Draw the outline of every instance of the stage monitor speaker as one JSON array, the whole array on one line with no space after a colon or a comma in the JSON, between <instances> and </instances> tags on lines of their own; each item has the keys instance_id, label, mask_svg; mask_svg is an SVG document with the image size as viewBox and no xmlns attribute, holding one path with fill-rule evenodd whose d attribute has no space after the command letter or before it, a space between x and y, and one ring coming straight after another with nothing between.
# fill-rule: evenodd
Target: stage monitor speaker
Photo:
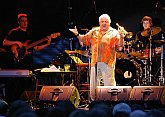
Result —
<instances>
[{"instance_id":1,"label":"stage monitor speaker","mask_svg":"<svg viewBox=\"0 0 165 117\"><path fill-rule=\"evenodd\" d=\"M130 94L130 100L135 100L150 101L160 101L161 97L163 93L164 86L134 86L133 89Z\"/></svg>"},{"instance_id":2,"label":"stage monitor speaker","mask_svg":"<svg viewBox=\"0 0 165 117\"><path fill-rule=\"evenodd\" d=\"M125 101L129 100L130 92L132 88L131 86L97 86L96 91L96 100L99 101L97 100L106 101Z\"/></svg>"},{"instance_id":3,"label":"stage monitor speaker","mask_svg":"<svg viewBox=\"0 0 165 117\"><path fill-rule=\"evenodd\" d=\"M80 96L78 91L76 87L74 86L43 86L40 93L39 98L41 100L58 101L65 100L69 100L76 106L74 107L78 107L78 106L80 102Z\"/></svg>"},{"instance_id":4,"label":"stage monitor speaker","mask_svg":"<svg viewBox=\"0 0 165 117\"><path fill-rule=\"evenodd\" d=\"M161 102L164 106L165 104L165 85L163 91L161 98Z\"/></svg>"}]
</instances>

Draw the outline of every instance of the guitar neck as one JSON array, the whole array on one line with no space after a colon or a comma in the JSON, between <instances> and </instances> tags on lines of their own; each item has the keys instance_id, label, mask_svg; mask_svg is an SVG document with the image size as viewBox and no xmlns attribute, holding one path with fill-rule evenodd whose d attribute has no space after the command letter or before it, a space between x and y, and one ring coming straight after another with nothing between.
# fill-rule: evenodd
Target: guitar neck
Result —
<instances>
[{"instance_id":1,"label":"guitar neck","mask_svg":"<svg viewBox=\"0 0 165 117\"><path fill-rule=\"evenodd\" d=\"M29 49L43 42L47 40L47 38L43 38L43 39L37 41L28 45L27 47L26 45L26 49Z\"/></svg>"}]
</instances>

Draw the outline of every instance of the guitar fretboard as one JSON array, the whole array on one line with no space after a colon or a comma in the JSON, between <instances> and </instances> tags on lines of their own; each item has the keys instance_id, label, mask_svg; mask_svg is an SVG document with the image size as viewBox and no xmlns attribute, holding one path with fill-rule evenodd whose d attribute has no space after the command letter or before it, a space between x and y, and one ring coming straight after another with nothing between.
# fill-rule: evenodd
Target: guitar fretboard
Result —
<instances>
[{"instance_id":1,"label":"guitar fretboard","mask_svg":"<svg viewBox=\"0 0 165 117\"><path fill-rule=\"evenodd\" d=\"M26 45L26 49L27 49L31 48L47 40L47 38L43 38L43 39L37 41L33 43L28 45L27 47Z\"/></svg>"}]
</instances>

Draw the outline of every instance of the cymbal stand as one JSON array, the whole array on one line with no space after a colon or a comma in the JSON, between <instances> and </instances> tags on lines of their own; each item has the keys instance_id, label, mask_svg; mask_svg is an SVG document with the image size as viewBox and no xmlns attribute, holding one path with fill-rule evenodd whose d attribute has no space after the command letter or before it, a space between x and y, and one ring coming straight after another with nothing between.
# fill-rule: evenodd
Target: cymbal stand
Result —
<instances>
[{"instance_id":1,"label":"cymbal stand","mask_svg":"<svg viewBox=\"0 0 165 117\"><path fill-rule=\"evenodd\" d=\"M148 69L147 62L149 60L144 60L144 66L145 64L144 68L144 72L143 85L147 85L147 80L146 82L147 78L147 67Z\"/></svg>"},{"instance_id":2,"label":"cymbal stand","mask_svg":"<svg viewBox=\"0 0 165 117\"><path fill-rule=\"evenodd\" d=\"M150 46L149 51L150 49L149 56L149 79L148 83L151 84L152 76L151 72L152 68L152 42L151 44L152 38L152 29L150 32L150 39L149 37L150 45L149 43Z\"/></svg>"},{"instance_id":3,"label":"cymbal stand","mask_svg":"<svg viewBox=\"0 0 165 117\"><path fill-rule=\"evenodd\" d=\"M159 86L164 85L165 83L164 79L165 81L163 74L163 43L161 46L162 53L161 51L161 62L160 71L159 82ZM163 33L162 35L162 39L164 39Z\"/></svg>"}]
</instances>

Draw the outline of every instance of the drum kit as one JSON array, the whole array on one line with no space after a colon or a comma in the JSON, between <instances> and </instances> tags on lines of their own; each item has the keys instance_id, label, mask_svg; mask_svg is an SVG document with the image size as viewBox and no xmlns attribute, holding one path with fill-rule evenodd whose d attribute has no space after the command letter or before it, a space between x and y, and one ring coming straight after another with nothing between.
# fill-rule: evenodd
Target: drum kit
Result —
<instances>
[{"instance_id":1,"label":"drum kit","mask_svg":"<svg viewBox=\"0 0 165 117\"><path fill-rule=\"evenodd\" d=\"M124 45L123 50L122 52L117 52L116 57L117 57L115 75L117 85L140 85L138 86L145 85L163 85L165 84L163 70L163 46L165 43L165 41L162 33L162 39L158 40L152 40L152 36L158 34L161 30L161 28L159 27L152 27L151 30L152 33L148 33L146 30L141 32L141 35L147 37L149 37L150 44L150 47L146 49L143 48L143 44L142 42L136 43L134 39L130 38L126 38L124 39L125 41ZM160 66L157 71L161 70L160 71L158 78L155 79L156 76L152 72L154 67L152 63L154 62L155 58L160 59L160 65ZM154 49L151 48L152 44L158 44L162 46ZM158 64L159 64L159 63L155 63Z\"/></svg>"}]
</instances>

